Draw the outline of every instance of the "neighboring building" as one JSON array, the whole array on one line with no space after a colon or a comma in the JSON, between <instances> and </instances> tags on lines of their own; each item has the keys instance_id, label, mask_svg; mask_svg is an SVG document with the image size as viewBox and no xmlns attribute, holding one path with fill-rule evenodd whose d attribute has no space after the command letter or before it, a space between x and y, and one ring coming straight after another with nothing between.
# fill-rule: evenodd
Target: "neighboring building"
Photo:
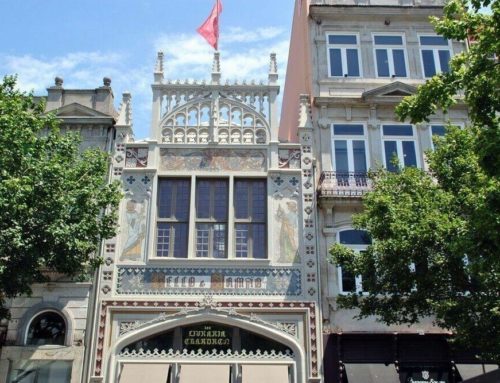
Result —
<instances>
[{"instance_id":1,"label":"neighboring building","mask_svg":"<svg viewBox=\"0 0 500 383\"><path fill-rule=\"evenodd\" d=\"M9 301L11 318L6 324L6 335L1 349L0 364L0 382L33 383L79 383L81 379L85 345L89 341L86 337L87 313L92 304L90 300L92 289L91 281L77 282L57 273L47 272L50 282L32 285L33 294L29 297L18 297ZM113 144L115 133L114 125L117 114L113 106L114 98L110 85L111 80L104 78L104 86L94 89L63 89L63 79L55 78L55 85L49 88L45 99L47 112L52 112L61 119L61 132L79 132L82 139L81 148L96 147L109 152Z\"/></svg>"},{"instance_id":2,"label":"neighboring building","mask_svg":"<svg viewBox=\"0 0 500 383\"><path fill-rule=\"evenodd\" d=\"M143 378L152 383L178 382L182 383L239 382L303 383L321 381L318 368L321 339L316 250L313 159L311 153L312 128L304 99L301 106L300 143L280 144L278 140L278 109L276 101L279 90L275 55L271 54L267 84L252 81L239 83L221 82L219 55L216 51L210 81L165 81L163 74L163 54L159 52L154 75L151 138L135 142L131 138L130 98L126 97L116 127L117 136L113 152L113 178L122 182L124 197L120 209L119 234L104 243L104 264L95 285L98 295L93 325L88 331L92 333L89 373L84 381L130 383Z\"/></svg>"},{"instance_id":3,"label":"neighboring building","mask_svg":"<svg viewBox=\"0 0 500 383\"><path fill-rule=\"evenodd\" d=\"M336 301L339 295L350 292L363 292L362 277L349 275L327 261L328 249L337 241L362 252L370 243L368 235L352 228L352 215L362 209L361 197L371 188L367 171L380 165L394 170L391 160L395 155L403 166L425 167L424 151L432 148L432 134L444 134L443 124L449 123L463 125L467 122L467 107L460 103L445 115L438 113L431 117L429 124L414 125L398 122L393 110L403 97L414 93L417 86L436 73L448 70L448 59L466 48L464 43L448 41L436 35L429 21L429 16L442 14L443 1L422 0L298 0L295 9L279 136L289 142L300 142L301 134L297 129L299 96L310 100L313 123L312 155L314 159L316 196L318 217L318 259L320 263L322 326L325 348L321 370L327 382L400 382L421 381L458 382L497 367L477 364L472 355L452 352L446 339L451 335L432 325L432 319L428 318L413 326L387 326L370 318L354 320L355 311L338 308Z\"/></svg>"}]
</instances>

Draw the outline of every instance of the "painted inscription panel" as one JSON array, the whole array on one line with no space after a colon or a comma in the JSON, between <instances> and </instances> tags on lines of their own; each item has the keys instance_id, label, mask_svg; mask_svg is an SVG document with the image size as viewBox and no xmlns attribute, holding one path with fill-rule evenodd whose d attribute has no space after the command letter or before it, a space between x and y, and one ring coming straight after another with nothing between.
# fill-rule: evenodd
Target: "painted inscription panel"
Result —
<instances>
[{"instance_id":1,"label":"painted inscription panel","mask_svg":"<svg viewBox=\"0 0 500 383\"><path fill-rule=\"evenodd\" d=\"M218 171L266 171L266 152L262 150L250 150L220 149L201 149L197 150L189 149L161 149L160 154L161 157L160 170L195 170Z\"/></svg>"},{"instance_id":2,"label":"painted inscription panel","mask_svg":"<svg viewBox=\"0 0 500 383\"><path fill-rule=\"evenodd\" d=\"M143 295L168 294L205 294L209 293L225 295L277 295L296 296L301 295L301 273L299 269L291 268L254 269L204 268L162 268L140 267L118 267L118 277L116 294L139 294Z\"/></svg>"}]
</instances>

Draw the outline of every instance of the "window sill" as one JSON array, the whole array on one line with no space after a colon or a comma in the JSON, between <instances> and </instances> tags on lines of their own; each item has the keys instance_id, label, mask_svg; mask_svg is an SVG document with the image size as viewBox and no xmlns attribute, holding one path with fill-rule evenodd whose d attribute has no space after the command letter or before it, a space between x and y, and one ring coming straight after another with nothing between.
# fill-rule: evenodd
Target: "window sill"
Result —
<instances>
[{"instance_id":1,"label":"window sill","mask_svg":"<svg viewBox=\"0 0 500 383\"><path fill-rule=\"evenodd\" d=\"M222 259L210 258L181 258L159 257L153 257L148 259L146 263L151 264L167 264L174 263L177 265L185 265L202 264L204 263L212 265L219 265L223 266L234 265L250 264L258 266L267 266L271 263L269 259L238 258L226 258Z\"/></svg>"}]
</instances>

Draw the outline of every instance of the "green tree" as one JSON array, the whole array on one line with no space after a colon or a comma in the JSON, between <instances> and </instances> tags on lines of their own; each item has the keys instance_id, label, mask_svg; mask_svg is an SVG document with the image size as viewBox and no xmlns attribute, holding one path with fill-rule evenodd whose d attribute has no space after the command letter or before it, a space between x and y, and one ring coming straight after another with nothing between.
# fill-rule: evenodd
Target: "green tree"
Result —
<instances>
[{"instance_id":1,"label":"green tree","mask_svg":"<svg viewBox=\"0 0 500 383\"><path fill-rule=\"evenodd\" d=\"M430 172L414 168L404 168L394 174L381 169L371 174L374 189L364 197L364 211L353 218L355 226L371 233L373 243L366 252L357 254L338 243L330 249L331 261L358 275L363 275L363 288L368 294L364 296L355 294L339 297L339 302L342 307L359 309L359 318L373 315L387 324L417 323L423 316L433 316L437 325L455 333L457 342L476 348L481 357L500 361L500 209L499 154L500 150L499 113L499 23L500 19L498 2L453 0L446 4L443 18L432 20L437 32L450 39L463 40L469 36L475 40L468 51L454 57L450 63L451 72L436 76L420 87L416 95L405 98L396 111L402 120L409 119L414 123L424 121L438 109L447 110L458 102L465 102L469 105L470 125L462 129L449 126L445 137L436 140L436 150L427 154ZM491 13L479 13L480 7L491 5Z\"/></svg>"},{"instance_id":2,"label":"green tree","mask_svg":"<svg viewBox=\"0 0 500 383\"><path fill-rule=\"evenodd\" d=\"M108 184L107 175L109 162L107 154L97 149L79 153L79 140L77 136L60 134L56 117L51 114L44 114L44 103L34 103L32 95L17 91L15 77L5 77L0 86L0 307L0 318L8 316L6 299L22 295L30 295L32 283L47 281L46 270L77 276L100 264L101 260L96 254L101 239L109 238L115 234L116 211L121 196L117 184Z\"/></svg>"}]
</instances>

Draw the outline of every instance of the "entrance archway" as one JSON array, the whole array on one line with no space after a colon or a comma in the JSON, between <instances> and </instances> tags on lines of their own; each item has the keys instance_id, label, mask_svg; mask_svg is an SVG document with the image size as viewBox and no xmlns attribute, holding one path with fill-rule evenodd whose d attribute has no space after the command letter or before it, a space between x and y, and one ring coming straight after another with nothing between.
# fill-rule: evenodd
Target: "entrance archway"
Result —
<instances>
[{"instance_id":1,"label":"entrance archway","mask_svg":"<svg viewBox=\"0 0 500 383\"><path fill-rule=\"evenodd\" d=\"M196 366L200 374L209 367L223 374L227 372L227 383L252 382L251 376L268 375L284 376L286 370L287 380L281 379L286 383L305 383L305 356L304 349L294 337L266 324L239 316L233 316L216 310L206 309L194 313L166 316L163 321L132 331L117 339L110 349L106 374L108 382L127 382L123 376L124 366L129 365L127 374L139 373L142 368L147 368L148 373L154 370L159 374L170 374L170 383L178 383L189 382L189 370ZM210 349L213 343L219 343L219 339L223 339L220 343L231 343L231 347L225 350L222 344ZM247 341L253 335L253 347L250 351L242 348L252 343ZM173 345L167 349L161 349L162 342L166 347ZM142 344L146 345L146 349L138 346ZM179 334L185 331L181 336L179 345ZM280 348L275 351L272 347ZM226 366L222 370L219 366ZM275 379L272 383L279 383ZM205 346L197 349L196 346Z\"/></svg>"}]
</instances>

